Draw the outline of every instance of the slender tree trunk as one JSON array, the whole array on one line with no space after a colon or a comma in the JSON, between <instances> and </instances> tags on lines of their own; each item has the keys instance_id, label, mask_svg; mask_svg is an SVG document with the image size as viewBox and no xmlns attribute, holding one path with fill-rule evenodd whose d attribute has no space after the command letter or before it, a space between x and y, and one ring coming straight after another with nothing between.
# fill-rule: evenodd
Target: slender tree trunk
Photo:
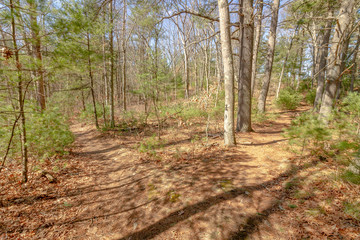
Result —
<instances>
[{"instance_id":1,"label":"slender tree trunk","mask_svg":"<svg viewBox=\"0 0 360 240\"><path fill-rule=\"evenodd\" d=\"M127 0L123 0L124 2L123 17L122 36L122 45L123 57L122 76L122 98L123 110L126 111L127 109L126 87L127 81L126 76L126 33L127 7Z\"/></svg>"},{"instance_id":2,"label":"slender tree trunk","mask_svg":"<svg viewBox=\"0 0 360 240\"><path fill-rule=\"evenodd\" d=\"M276 100L279 96L279 93L281 88L282 80L284 73L287 61L290 54L291 48L292 50L293 41L295 37L297 30L299 26L300 25L297 25L291 38L289 46L287 50L286 56L283 63L279 80L278 87L276 93Z\"/></svg>"},{"instance_id":3,"label":"slender tree trunk","mask_svg":"<svg viewBox=\"0 0 360 240\"><path fill-rule=\"evenodd\" d=\"M106 49L105 48L106 44L105 37L106 33L105 32L102 36L102 48L103 66L103 75L104 91L104 95L103 95L105 98L105 105L108 106L109 101L108 80L107 65L106 61L107 61L106 53ZM105 22L106 20L106 16L104 12L104 17L103 21Z\"/></svg>"},{"instance_id":4,"label":"slender tree trunk","mask_svg":"<svg viewBox=\"0 0 360 240\"><path fill-rule=\"evenodd\" d=\"M90 82L90 88L92 99L94 114L94 119L96 128L99 128L98 120L97 115L96 101L94 87L94 82L92 70L91 54L90 41L90 35L91 34L87 33L87 41L88 59L88 71ZM103 123L106 124L106 123L107 122Z\"/></svg>"},{"instance_id":5,"label":"slender tree trunk","mask_svg":"<svg viewBox=\"0 0 360 240\"><path fill-rule=\"evenodd\" d=\"M349 33L352 20L354 7L355 5L355 0L343 0L341 5L337 19L337 23L330 50L329 61L327 71L327 82L326 87L320 109L320 118L323 122L327 124L331 113L336 95L336 93L338 82L341 76L341 55L345 46L346 41L349 36Z\"/></svg>"},{"instance_id":6,"label":"slender tree trunk","mask_svg":"<svg viewBox=\"0 0 360 240\"><path fill-rule=\"evenodd\" d=\"M351 73L351 80L350 91L353 92L354 90L354 83L359 71L358 69L357 58L359 49L360 41L360 26L359 28L358 36L357 41L357 43L354 50L353 60L352 61L353 65Z\"/></svg>"},{"instance_id":7,"label":"slender tree trunk","mask_svg":"<svg viewBox=\"0 0 360 240\"><path fill-rule=\"evenodd\" d=\"M261 90L258 101L258 112L261 113L265 112L265 108L267 96L269 89L271 77L273 62L275 49L276 39L276 34L278 19L278 14L280 2L280 0L274 0L273 4L272 5L272 16L269 35L268 44L268 51L266 59L265 68L265 74Z\"/></svg>"},{"instance_id":8,"label":"slender tree trunk","mask_svg":"<svg viewBox=\"0 0 360 240\"><path fill-rule=\"evenodd\" d=\"M184 67L185 87L185 98L188 99L190 95L189 94L189 63L188 50L186 44L184 44Z\"/></svg>"},{"instance_id":9,"label":"slender tree trunk","mask_svg":"<svg viewBox=\"0 0 360 240\"><path fill-rule=\"evenodd\" d=\"M232 50L231 41L230 27L230 23L229 8L227 0L218 0L220 23L221 45L223 58L224 70L225 92L225 100L224 123L224 141L226 146L232 146L236 144L235 140L234 127L234 71Z\"/></svg>"},{"instance_id":10,"label":"slender tree trunk","mask_svg":"<svg viewBox=\"0 0 360 240\"><path fill-rule=\"evenodd\" d=\"M114 109L115 111L114 102L114 58L113 39L113 33L114 29L113 22L113 1L116 1L114 0L110 0L110 7L109 5L110 11L110 32L109 36L110 58L110 126L111 128L115 127L115 117Z\"/></svg>"},{"instance_id":11,"label":"slender tree trunk","mask_svg":"<svg viewBox=\"0 0 360 240\"><path fill-rule=\"evenodd\" d=\"M262 0L260 0L257 7L256 20L256 28L254 38L253 50L252 61L251 87L251 93L253 97L256 82L257 64L257 57L260 44L261 36L262 21L263 9L263 5L264 5Z\"/></svg>"},{"instance_id":12,"label":"slender tree trunk","mask_svg":"<svg viewBox=\"0 0 360 240\"><path fill-rule=\"evenodd\" d=\"M22 174L22 180L24 183L28 181L28 151L27 147L26 124L26 120L24 110L24 100L23 87L22 72L21 65L19 57L19 50L17 46L16 34L15 11L15 7L13 1L14 0L10 0L11 20L12 36L15 58L16 69L18 77L18 98L20 117L20 128L21 132L20 133L21 143L22 161L23 165Z\"/></svg>"},{"instance_id":13,"label":"slender tree trunk","mask_svg":"<svg viewBox=\"0 0 360 240\"><path fill-rule=\"evenodd\" d=\"M299 65L297 74L296 79L296 88L295 86L296 91L299 89L300 85L301 78L302 74L303 60L303 55L304 49L303 42L300 44L302 44L299 50Z\"/></svg>"},{"instance_id":14,"label":"slender tree trunk","mask_svg":"<svg viewBox=\"0 0 360 240\"><path fill-rule=\"evenodd\" d=\"M237 131L244 132L248 132L252 131L251 122L251 96L252 98L251 89L252 63L254 28L254 24L252 19L253 13L253 0L242 0L239 11L241 32L240 36L240 61L239 70L238 93L238 101L237 124Z\"/></svg>"},{"instance_id":15,"label":"slender tree trunk","mask_svg":"<svg viewBox=\"0 0 360 240\"><path fill-rule=\"evenodd\" d=\"M40 27L37 21L37 13L38 9L37 9L34 1L31 1L27 0L30 6L31 11L30 16L31 27L32 39L32 45L34 57L37 59L36 64L36 69L37 91L38 91L37 96L38 102L42 111L44 111L46 108L45 92L44 85L44 77L42 63L41 45L41 41L39 31L40 33Z\"/></svg>"}]
</instances>

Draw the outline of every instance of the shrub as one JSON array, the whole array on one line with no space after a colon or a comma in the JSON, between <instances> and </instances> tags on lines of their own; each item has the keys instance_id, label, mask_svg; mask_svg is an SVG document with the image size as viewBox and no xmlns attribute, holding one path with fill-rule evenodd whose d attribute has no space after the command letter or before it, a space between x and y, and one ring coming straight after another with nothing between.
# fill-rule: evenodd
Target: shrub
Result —
<instances>
[{"instance_id":1,"label":"shrub","mask_svg":"<svg viewBox=\"0 0 360 240\"><path fill-rule=\"evenodd\" d=\"M306 113L301 115L292 121L291 125L285 132L285 136L289 138L289 143L292 145L296 145L301 147L301 154L304 150L305 146L314 154L321 154L325 152L326 142L331 139L331 133L329 129L323 125L321 121L317 117L316 115L310 113Z\"/></svg>"},{"instance_id":2,"label":"shrub","mask_svg":"<svg viewBox=\"0 0 360 240\"><path fill-rule=\"evenodd\" d=\"M301 100L301 95L295 91L290 89L283 89L280 93L278 98L276 101L276 105L281 109L292 110L296 109L299 105Z\"/></svg>"},{"instance_id":3,"label":"shrub","mask_svg":"<svg viewBox=\"0 0 360 240\"><path fill-rule=\"evenodd\" d=\"M317 90L313 89L311 90L310 90L306 93L305 100L309 105L313 105L316 97L316 91Z\"/></svg>"},{"instance_id":4,"label":"shrub","mask_svg":"<svg viewBox=\"0 0 360 240\"><path fill-rule=\"evenodd\" d=\"M27 131L28 141L29 147L28 147L30 155L43 159L51 156L57 153L64 153L64 148L73 142L74 138L70 130L65 118L59 110L58 108L47 109L47 110L40 114L34 113L29 117L26 125Z\"/></svg>"}]
</instances>

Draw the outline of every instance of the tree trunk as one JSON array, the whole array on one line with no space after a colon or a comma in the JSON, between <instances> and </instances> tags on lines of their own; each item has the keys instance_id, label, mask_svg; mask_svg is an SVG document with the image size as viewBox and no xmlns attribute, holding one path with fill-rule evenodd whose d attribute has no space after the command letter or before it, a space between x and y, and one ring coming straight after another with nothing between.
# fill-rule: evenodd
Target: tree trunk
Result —
<instances>
[{"instance_id":1,"label":"tree trunk","mask_svg":"<svg viewBox=\"0 0 360 240\"><path fill-rule=\"evenodd\" d=\"M360 26L359 29L357 41L357 43L354 50L354 54L352 62L353 62L353 65L351 73L351 80L350 91L353 92L354 90L354 83L359 71L358 69L357 58L359 49L360 41Z\"/></svg>"},{"instance_id":2,"label":"tree trunk","mask_svg":"<svg viewBox=\"0 0 360 240\"><path fill-rule=\"evenodd\" d=\"M123 0L124 2L123 17L122 36L122 47L123 57L122 76L122 98L123 110L126 111L127 109L126 87L127 82L126 79L126 25L127 7L127 0Z\"/></svg>"},{"instance_id":3,"label":"tree trunk","mask_svg":"<svg viewBox=\"0 0 360 240\"><path fill-rule=\"evenodd\" d=\"M110 32L109 36L110 50L110 127L113 128L115 127L115 119L114 114L115 116L114 109L115 111L114 104L114 58L113 39L113 1L115 1L116 0L111 0L109 8L110 8Z\"/></svg>"},{"instance_id":4,"label":"tree trunk","mask_svg":"<svg viewBox=\"0 0 360 240\"><path fill-rule=\"evenodd\" d=\"M256 28L254 38L253 50L252 61L251 87L251 93L253 97L256 82L257 64L257 57L260 44L261 36L262 21L263 9L263 1L259 1L257 9L256 22Z\"/></svg>"},{"instance_id":5,"label":"tree trunk","mask_svg":"<svg viewBox=\"0 0 360 240\"><path fill-rule=\"evenodd\" d=\"M21 65L19 57L19 50L17 46L16 34L15 11L13 0L10 0L11 20L12 36L15 58L16 69L18 78L18 98L20 117L20 128L21 148L23 168L22 171L22 180L24 183L28 181L28 151L27 147L26 126L26 120L24 110L24 104L23 85Z\"/></svg>"},{"instance_id":6,"label":"tree trunk","mask_svg":"<svg viewBox=\"0 0 360 240\"><path fill-rule=\"evenodd\" d=\"M94 112L94 119L96 128L99 128L98 120L97 116L97 112L95 95L94 86L94 82L92 70L91 54L90 41L90 35L91 34L87 33L87 41L88 59L88 71L90 82L90 88L92 99L93 106ZM106 124L106 123L107 122L103 123Z\"/></svg>"},{"instance_id":7,"label":"tree trunk","mask_svg":"<svg viewBox=\"0 0 360 240\"><path fill-rule=\"evenodd\" d=\"M278 14L280 2L280 0L274 0L273 4L272 5L272 16L269 35L268 44L268 51L266 59L265 72L265 74L261 90L258 101L258 112L260 113L264 113L265 111L266 100L269 89L271 77L273 63L274 55L276 40L276 34L278 19Z\"/></svg>"},{"instance_id":8,"label":"tree trunk","mask_svg":"<svg viewBox=\"0 0 360 240\"><path fill-rule=\"evenodd\" d=\"M41 41L39 31L40 33L40 27L37 21L37 9L34 1L31 1L27 0L30 6L31 11L30 16L31 27L32 39L32 47L34 56L37 60L36 65L35 63L36 69L36 73L35 71L37 82L37 99L41 109L43 112L46 108L45 94L44 83L44 77L42 63L41 45Z\"/></svg>"},{"instance_id":9,"label":"tree trunk","mask_svg":"<svg viewBox=\"0 0 360 240\"><path fill-rule=\"evenodd\" d=\"M188 99L190 95L189 94L189 63L188 52L186 44L184 44L184 67L185 87L185 98Z\"/></svg>"},{"instance_id":10,"label":"tree trunk","mask_svg":"<svg viewBox=\"0 0 360 240\"><path fill-rule=\"evenodd\" d=\"M319 49L319 65L317 75L317 84L316 95L314 103L314 111L318 112L320 108L321 102L321 98L322 100L325 84L325 72L327 63L328 51L329 51L328 47L332 29L332 25L333 25L331 20L329 20L326 25L326 28L323 36L321 45ZM329 17L332 17L332 10L329 10Z\"/></svg>"},{"instance_id":11,"label":"tree trunk","mask_svg":"<svg viewBox=\"0 0 360 240\"><path fill-rule=\"evenodd\" d=\"M232 50L231 41L230 27L230 23L229 8L227 0L218 0L219 12L220 20L220 24L221 44L224 68L225 94L225 100L224 123L224 141L226 146L232 146L236 144L235 140L234 127L234 71Z\"/></svg>"},{"instance_id":12,"label":"tree trunk","mask_svg":"<svg viewBox=\"0 0 360 240\"><path fill-rule=\"evenodd\" d=\"M287 61L290 54L291 48L292 50L293 41L295 37L296 32L297 34L297 30L299 26L299 25L297 25L291 38L290 41L289 47L288 47L286 55L283 63L279 80L278 87L276 93L276 100L279 96L279 93L281 88L282 80L284 73Z\"/></svg>"},{"instance_id":13,"label":"tree trunk","mask_svg":"<svg viewBox=\"0 0 360 240\"><path fill-rule=\"evenodd\" d=\"M300 82L302 74L303 60L304 45L303 44L304 44L302 41L301 45L302 44L300 48L299 51L299 57L300 57L299 61L299 65L297 74L296 79L296 88L295 86L296 91L298 90L300 86ZM303 33L304 35L304 32Z\"/></svg>"},{"instance_id":14,"label":"tree trunk","mask_svg":"<svg viewBox=\"0 0 360 240\"><path fill-rule=\"evenodd\" d=\"M320 109L320 114L319 118L326 124L327 124L331 113L336 95L336 92L339 79L341 76L341 53L343 53L344 46L346 41L349 36L350 28L352 20L353 11L355 3L355 0L343 0L341 5L337 19L337 23L332 41L330 52L328 60L329 60L327 71L327 82L326 87Z\"/></svg>"},{"instance_id":15,"label":"tree trunk","mask_svg":"<svg viewBox=\"0 0 360 240\"><path fill-rule=\"evenodd\" d=\"M253 19L252 21L253 11L253 0L242 0L239 11L241 32L239 41L241 45L240 48L240 61L239 70L238 93L238 101L237 124L237 131L244 132L248 132L252 131L251 122L251 96L252 98L251 89L252 63L254 28Z\"/></svg>"}]
</instances>

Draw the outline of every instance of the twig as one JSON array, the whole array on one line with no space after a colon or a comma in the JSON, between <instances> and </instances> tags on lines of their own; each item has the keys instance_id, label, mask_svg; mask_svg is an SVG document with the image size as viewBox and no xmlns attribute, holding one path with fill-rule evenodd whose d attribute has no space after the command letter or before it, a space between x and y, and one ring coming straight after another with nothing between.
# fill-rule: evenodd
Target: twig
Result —
<instances>
[{"instance_id":1,"label":"twig","mask_svg":"<svg viewBox=\"0 0 360 240\"><path fill-rule=\"evenodd\" d=\"M5 155L4 155L0 170L0 173L3 168L4 168L5 162L7 158L8 154L10 150L10 148L14 134L15 128L19 119L21 114L19 114L15 120L12 127L11 136L9 140Z\"/></svg>"}]
</instances>

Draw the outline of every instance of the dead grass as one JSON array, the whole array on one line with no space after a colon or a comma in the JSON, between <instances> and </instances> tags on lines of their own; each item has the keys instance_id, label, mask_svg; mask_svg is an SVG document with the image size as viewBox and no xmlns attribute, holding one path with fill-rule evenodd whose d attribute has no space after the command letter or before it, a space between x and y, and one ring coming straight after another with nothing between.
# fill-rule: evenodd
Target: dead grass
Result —
<instances>
[{"instance_id":1,"label":"dead grass","mask_svg":"<svg viewBox=\"0 0 360 240\"><path fill-rule=\"evenodd\" d=\"M57 183L49 183L37 173L32 173L28 185L19 185L20 173L15 162L0 174L0 238L7 239L276 239L355 239L359 237L360 227L356 207L359 202L359 186L337 181L338 167L309 157L300 158L287 150L287 142L282 135L282 130L298 112L290 111L279 114L276 119L270 119L254 125L255 133L237 134L238 146L231 148L223 147L221 132L217 132L213 126L210 138L205 138L205 123L181 125L174 120L169 122L162 130L162 144L151 151L139 152L139 146L155 132L152 127L142 128L131 134L115 132L98 132L91 125L73 124L72 129L77 138L69 156L57 160L58 172L53 171L54 161L45 163L42 167L56 175Z\"/></svg>"}]
</instances>

